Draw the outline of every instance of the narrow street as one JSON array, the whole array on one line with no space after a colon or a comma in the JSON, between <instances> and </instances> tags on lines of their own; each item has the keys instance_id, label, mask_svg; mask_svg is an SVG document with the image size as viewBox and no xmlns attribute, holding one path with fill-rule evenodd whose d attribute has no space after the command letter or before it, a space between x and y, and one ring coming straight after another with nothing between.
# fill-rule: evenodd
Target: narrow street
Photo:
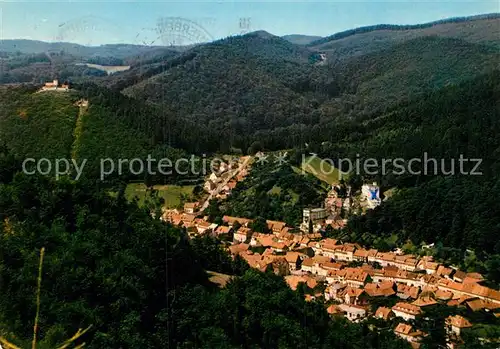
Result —
<instances>
[{"instance_id":1,"label":"narrow street","mask_svg":"<svg viewBox=\"0 0 500 349\"><path fill-rule=\"evenodd\" d=\"M224 180L211 192L206 200L201 207L199 213L203 212L208 206L210 201L213 197L217 196L224 187L230 180L238 175L243 169L247 167L249 163L252 159L252 156L247 156L242 158L244 159L244 160L242 164L236 169Z\"/></svg>"}]
</instances>

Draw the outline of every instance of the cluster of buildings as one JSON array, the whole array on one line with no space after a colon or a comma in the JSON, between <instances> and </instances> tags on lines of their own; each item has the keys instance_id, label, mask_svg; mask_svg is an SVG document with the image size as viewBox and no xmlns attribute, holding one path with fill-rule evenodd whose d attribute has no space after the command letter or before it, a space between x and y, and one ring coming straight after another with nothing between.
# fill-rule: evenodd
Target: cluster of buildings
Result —
<instances>
[{"instance_id":1,"label":"cluster of buildings","mask_svg":"<svg viewBox=\"0 0 500 349\"><path fill-rule=\"evenodd\" d=\"M482 285L483 279L479 273L467 273L438 264L429 257L420 258L410 255L402 255L366 250L355 244L343 244L331 239L321 239L305 236L301 239L296 235L288 244L283 236L278 236L265 238L251 237L267 247L261 255L251 251L251 244L240 243L229 248L233 255L238 255L247 261L252 267L265 271L270 265L273 270L283 273L283 266L289 266L284 277L291 288L295 290L300 282L304 283L312 290L312 294L306 294L306 300L323 299L328 306L327 311L333 316L344 316L351 321L358 322L370 317L388 320L395 317L401 319L394 332L417 348L426 334L413 327L408 323L423 315L426 308L439 304L445 304L451 307L462 306L471 311L482 311L492 312L496 317L500 317L500 292ZM460 334L461 329L473 326L467 319L457 316L447 318L448 348L454 348L461 343ZM380 307L371 313L371 304L375 299L390 298L397 301L392 307ZM368 260L368 255L372 261L384 266L376 269ZM351 262L364 262L360 267L350 267ZM324 291L314 289L320 283L326 286ZM304 247L314 250L314 256L310 257ZM283 250L282 245L289 246L289 250ZM278 261L282 267L275 268Z\"/></svg>"},{"instance_id":2,"label":"cluster of buildings","mask_svg":"<svg viewBox=\"0 0 500 349\"><path fill-rule=\"evenodd\" d=\"M266 220L268 233L253 232L251 219L239 217L224 216L220 226L207 221L208 217L196 218L197 203L185 204L184 212L166 211L163 219L186 228L190 235L210 234L230 243L227 248L232 257L240 256L252 267L262 271L271 270L284 277L290 288L297 289L301 283L306 288L305 297L308 301L315 299L324 302L330 316L343 316L356 323L371 318L385 320L396 319L393 330L396 335L407 341L415 348L419 348L421 342L428 334L415 327L414 320L425 315L425 310L438 304L454 307L463 307L471 312L486 311L500 318L500 291L484 286L484 280L481 274L466 272L438 263L429 256L422 257L403 253L400 249L390 252L383 252L376 249L367 249L355 243L347 243L329 238L323 238L319 228L329 224L341 230L347 221L332 217L329 207L303 209L303 222L298 229L287 226L285 222ZM462 344L461 331L474 325L467 319L457 315L446 318L447 347L454 349ZM363 186L365 199L369 207L376 207L380 202L377 186ZM311 221L315 229L310 230ZM377 306L373 304L386 304L386 306Z\"/></svg>"},{"instance_id":3,"label":"cluster of buildings","mask_svg":"<svg viewBox=\"0 0 500 349\"><path fill-rule=\"evenodd\" d=\"M247 261L252 267L264 270L270 265L274 267L278 260L289 267L284 277L293 290L301 281L312 289L313 295L306 295L307 300L319 298L330 304L327 310L331 315L341 315L352 321L359 322L371 316L387 320L393 316L402 320L394 331L399 336L407 340L415 347L419 347L419 342L427 335L407 324L423 314L426 308L439 304L445 304L449 306L462 306L471 311L485 310L500 318L500 292L482 285L483 277L477 273L468 273L436 263L428 256L421 258L413 255L391 252L380 252L374 249L367 250L357 244L341 243L337 240L295 235L291 239L281 233L263 238L259 235L251 238L250 244L243 243L234 245L229 248L233 255L238 255ZM447 321L448 347L455 348L460 342L460 329L472 326L468 320L460 317L450 317ZM370 311L373 299L389 297L398 301L391 307L379 307L374 313ZM251 247L254 240L267 248L262 254L253 253ZM321 282L326 286L324 291L315 293L315 287Z\"/></svg>"},{"instance_id":4,"label":"cluster of buildings","mask_svg":"<svg viewBox=\"0 0 500 349\"><path fill-rule=\"evenodd\" d=\"M322 238L320 233L309 234L292 232L283 222L266 221L273 234L254 233L248 227L251 220L235 217L223 217L229 228L240 222L239 229L235 231L234 242L228 249L233 256L237 255L246 260L251 267L264 271L270 269L283 276L291 288L296 289L299 283L303 283L311 289L311 294L305 294L306 300L320 299L326 302L328 312L334 316L344 316L351 321L359 322L370 317L384 319L397 318L401 320L394 330L395 334L408 341L413 346L418 348L422 339L427 335L418 329L413 328L410 322L423 315L427 308L439 304L444 304L451 307L464 307L470 311L487 311L500 318L500 292L483 285L483 277L477 273L469 273L437 263L429 256L421 257L400 252L381 252L375 249L366 249L357 244L343 243L334 239ZM460 330L473 326L468 320L457 315L447 319L448 347L454 348L461 343ZM372 301L382 298L389 298L396 301L392 307L379 307L375 312L370 311ZM324 290L316 290L319 284L325 285ZM262 253L257 253L255 247L261 247Z\"/></svg>"},{"instance_id":5,"label":"cluster of buildings","mask_svg":"<svg viewBox=\"0 0 500 349\"><path fill-rule=\"evenodd\" d=\"M312 223L313 231L318 232L325 229L329 225L334 229L342 229L346 225L347 221L346 219L342 219L337 212L333 212L331 208L327 206L323 207L315 208L303 208L303 218L302 222L299 227L300 231L305 232L309 232L311 223Z\"/></svg>"},{"instance_id":6,"label":"cluster of buildings","mask_svg":"<svg viewBox=\"0 0 500 349\"><path fill-rule=\"evenodd\" d=\"M216 169L214 169L204 184L204 188L209 194L217 190L215 198L222 199L226 198L230 195L232 190L236 187L237 183L244 180L248 174L248 169L244 168L233 178L227 181L228 177L232 176L234 170L236 170L241 164L237 161L229 161L227 162L221 161L218 165ZM221 186L222 184L222 188L218 188Z\"/></svg>"},{"instance_id":7,"label":"cluster of buildings","mask_svg":"<svg viewBox=\"0 0 500 349\"><path fill-rule=\"evenodd\" d=\"M447 317L445 321L445 330L448 338L447 343L447 348L456 348L458 344L462 344L461 335L463 329L472 327L472 324L465 318L459 315ZM394 330L395 335L409 342L414 348L418 348L423 338L427 336L427 334L418 329L414 329L412 325L404 323L399 323ZM390 308L385 308L378 312L378 317L383 318L388 317L390 313Z\"/></svg>"},{"instance_id":8,"label":"cluster of buildings","mask_svg":"<svg viewBox=\"0 0 500 349\"><path fill-rule=\"evenodd\" d=\"M361 193L358 201L352 199L352 189L350 186L342 185L333 185L325 201L325 208L329 216L337 216L343 211L350 212L356 202L358 202L360 206L359 208L373 209L381 204L382 201L380 195L380 188L375 182L371 184L364 184L361 188Z\"/></svg>"}]
</instances>

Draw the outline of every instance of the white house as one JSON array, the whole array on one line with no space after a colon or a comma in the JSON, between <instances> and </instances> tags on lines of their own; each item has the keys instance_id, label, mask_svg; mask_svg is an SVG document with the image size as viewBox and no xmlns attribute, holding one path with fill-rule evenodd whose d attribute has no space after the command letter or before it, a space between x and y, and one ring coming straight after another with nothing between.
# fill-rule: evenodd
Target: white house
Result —
<instances>
[{"instance_id":1,"label":"white house","mask_svg":"<svg viewBox=\"0 0 500 349\"><path fill-rule=\"evenodd\" d=\"M467 328L472 327L472 324L465 318L459 315L454 315L456 316L449 316L445 321L445 326L447 334L452 335L459 337L463 328Z\"/></svg>"},{"instance_id":2,"label":"white house","mask_svg":"<svg viewBox=\"0 0 500 349\"><path fill-rule=\"evenodd\" d=\"M251 236L251 229L245 227L241 227L234 233L233 238L234 236L234 241L237 242L243 243L244 242Z\"/></svg>"},{"instance_id":3,"label":"white house","mask_svg":"<svg viewBox=\"0 0 500 349\"><path fill-rule=\"evenodd\" d=\"M416 317L417 316L421 314L421 310L420 307L409 303L406 303L400 302L395 305L392 308L393 313L398 317L400 317L406 320L406 321L415 319Z\"/></svg>"},{"instance_id":4,"label":"white house","mask_svg":"<svg viewBox=\"0 0 500 349\"><path fill-rule=\"evenodd\" d=\"M412 347L419 347L418 343L421 341L425 334L422 331L418 330L414 331L411 325L402 323L399 323L395 329L394 331L395 335L407 341L412 344Z\"/></svg>"},{"instance_id":5,"label":"white house","mask_svg":"<svg viewBox=\"0 0 500 349\"><path fill-rule=\"evenodd\" d=\"M363 307L355 305L341 304L337 307L343 312L344 312L347 319L353 322L357 322L363 320L366 316L366 311Z\"/></svg>"}]
</instances>

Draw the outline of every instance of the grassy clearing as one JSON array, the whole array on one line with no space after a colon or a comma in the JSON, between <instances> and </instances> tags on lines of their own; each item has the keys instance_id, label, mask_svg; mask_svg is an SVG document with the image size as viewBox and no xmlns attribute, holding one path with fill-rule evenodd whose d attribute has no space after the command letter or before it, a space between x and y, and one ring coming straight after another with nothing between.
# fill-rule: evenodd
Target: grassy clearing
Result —
<instances>
[{"instance_id":1,"label":"grassy clearing","mask_svg":"<svg viewBox=\"0 0 500 349\"><path fill-rule=\"evenodd\" d=\"M292 198L292 203L294 204L298 202L299 198L299 194L298 194L293 191L289 191L290 194Z\"/></svg>"},{"instance_id":2,"label":"grassy clearing","mask_svg":"<svg viewBox=\"0 0 500 349\"><path fill-rule=\"evenodd\" d=\"M335 168L325 161L322 162L321 158L314 156L313 158L312 156L305 159L301 166L301 169L315 176L319 179L329 184L335 184L339 183L340 177L340 172Z\"/></svg>"},{"instance_id":3,"label":"grassy clearing","mask_svg":"<svg viewBox=\"0 0 500 349\"><path fill-rule=\"evenodd\" d=\"M293 171L298 174L302 174L302 170L300 168L293 166L291 166Z\"/></svg>"},{"instance_id":4,"label":"grassy clearing","mask_svg":"<svg viewBox=\"0 0 500 349\"><path fill-rule=\"evenodd\" d=\"M173 185L155 185L153 188L159 192L159 196L165 200L165 206L168 208L174 208L180 204L181 194L187 195L191 195L193 190L194 186L190 185L183 186ZM142 183L131 183L127 185L125 193L126 197L131 201L136 196L139 200L139 204L142 205L146 197L146 186Z\"/></svg>"},{"instance_id":5,"label":"grassy clearing","mask_svg":"<svg viewBox=\"0 0 500 349\"><path fill-rule=\"evenodd\" d=\"M270 194L275 194L279 195L281 192L281 187L277 186L275 186L270 190L267 192Z\"/></svg>"},{"instance_id":6,"label":"grassy clearing","mask_svg":"<svg viewBox=\"0 0 500 349\"><path fill-rule=\"evenodd\" d=\"M211 271L207 271L207 273L209 277L209 281L218 285L220 288L225 287L228 282L231 278L231 275L224 274L216 272Z\"/></svg>"},{"instance_id":7,"label":"grassy clearing","mask_svg":"<svg viewBox=\"0 0 500 349\"><path fill-rule=\"evenodd\" d=\"M299 194L298 194L291 190L288 190L287 192L291 197L293 205L294 204L299 201ZM274 186L271 190L268 191L268 194L274 194L278 195L282 193L282 188L278 186Z\"/></svg>"}]
</instances>

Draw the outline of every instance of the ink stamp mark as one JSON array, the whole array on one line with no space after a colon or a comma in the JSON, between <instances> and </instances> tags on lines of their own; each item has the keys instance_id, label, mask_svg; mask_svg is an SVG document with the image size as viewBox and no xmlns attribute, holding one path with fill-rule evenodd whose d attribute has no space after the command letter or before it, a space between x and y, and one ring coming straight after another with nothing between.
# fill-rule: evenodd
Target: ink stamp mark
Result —
<instances>
[{"instance_id":1,"label":"ink stamp mark","mask_svg":"<svg viewBox=\"0 0 500 349\"><path fill-rule=\"evenodd\" d=\"M195 20L179 17L159 17L154 28L142 28L134 39L134 44L138 45L151 47L158 46L170 47L175 50L182 50L186 47L192 46L213 41L215 39L205 27L213 25L214 20L210 18L203 20ZM141 59L139 65L139 71L141 76L143 71L143 60ZM193 61L189 68L194 69L197 63Z\"/></svg>"},{"instance_id":2,"label":"ink stamp mark","mask_svg":"<svg viewBox=\"0 0 500 349\"><path fill-rule=\"evenodd\" d=\"M83 16L59 24L56 30L56 41L63 42L72 42L88 46L107 43L116 42L119 37L120 28L111 21L105 18L94 16ZM107 42L102 42L104 40Z\"/></svg>"},{"instance_id":3,"label":"ink stamp mark","mask_svg":"<svg viewBox=\"0 0 500 349\"><path fill-rule=\"evenodd\" d=\"M249 17L244 17L239 19L239 25L240 35L243 35L251 31L251 18Z\"/></svg>"},{"instance_id":4,"label":"ink stamp mark","mask_svg":"<svg viewBox=\"0 0 500 349\"><path fill-rule=\"evenodd\" d=\"M194 20L178 17L163 17L158 19L155 30L160 43L166 46L186 46L209 42L214 40L213 36L201 25Z\"/></svg>"},{"instance_id":5,"label":"ink stamp mark","mask_svg":"<svg viewBox=\"0 0 500 349\"><path fill-rule=\"evenodd\" d=\"M52 68L52 75L56 79L60 68L67 64L66 55L81 57L87 57L94 52L86 46L92 46L119 42L119 27L109 20L105 18L90 15L74 18L57 24L55 28L52 28L54 41L58 43L65 43L65 46L54 45L45 53L49 60ZM75 45L67 45L69 43Z\"/></svg>"},{"instance_id":6,"label":"ink stamp mark","mask_svg":"<svg viewBox=\"0 0 500 349\"><path fill-rule=\"evenodd\" d=\"M188 46L213 41L213 37L199 22L185 18L177 17L160 17L157 21L155 27L151 28L144 28L135 36L134 43L138 45L151 46Z\"/></svg>"}]
</instances>

